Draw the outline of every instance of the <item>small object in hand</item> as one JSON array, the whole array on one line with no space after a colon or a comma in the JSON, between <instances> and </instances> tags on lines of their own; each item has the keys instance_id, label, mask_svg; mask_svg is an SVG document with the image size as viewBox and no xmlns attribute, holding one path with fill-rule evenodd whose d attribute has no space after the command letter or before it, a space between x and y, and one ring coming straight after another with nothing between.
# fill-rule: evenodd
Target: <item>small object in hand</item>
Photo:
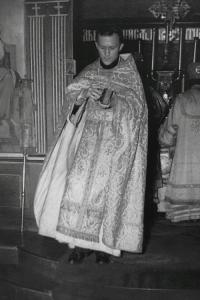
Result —
<instances>
[{"instance_id":1,"label":"small object in hand","mask_svg":"<svg viewBox=\"0 0 200 300\"><path fill-rule=\"evenodd\" d=\"M102 106L106 108L110 108L111 106L111 101L113 93L113 91L109 89L104 89L100 98L99 97L99 101L101 105Z\"/></svg>"}]
</instances>

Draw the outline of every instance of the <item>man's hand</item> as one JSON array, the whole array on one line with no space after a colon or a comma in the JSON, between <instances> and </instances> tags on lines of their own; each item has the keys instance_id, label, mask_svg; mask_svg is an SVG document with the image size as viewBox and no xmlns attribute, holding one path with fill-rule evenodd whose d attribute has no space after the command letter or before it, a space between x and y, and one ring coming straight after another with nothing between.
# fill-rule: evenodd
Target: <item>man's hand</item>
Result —
<instances>
[{"instance_id":1,"label":"man's hand","mask_svg":"<svg viewBox=\"0 0 200 300\"><path fill-rule=\"evenodd\" d=\"M100 89L91 89L93 88L89 89L88 94L89 98L94 101L97 101L100 97L102 93L102 90Z\"/></svg>"},{"instance_id":2,"label":"man's hand","mask_svg":"<svg viewBox=\"0 0 200 300\"><path fill-rule=\"evenodd\" d=\"M92 85L88 90L87 96L91 99L91 100L96 101L99 99L102 94L103 91L105 87L105 85L100 83L96 83L98 84L92 84Z\"/></svg>"}]
</instances>

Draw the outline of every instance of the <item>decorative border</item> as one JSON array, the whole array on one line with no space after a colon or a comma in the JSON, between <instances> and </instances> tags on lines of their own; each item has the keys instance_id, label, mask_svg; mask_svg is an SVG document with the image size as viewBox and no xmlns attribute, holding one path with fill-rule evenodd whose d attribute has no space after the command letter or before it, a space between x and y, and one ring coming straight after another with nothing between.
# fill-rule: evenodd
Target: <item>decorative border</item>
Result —
<instances>
[{"instance_id":1,"label":"decorative border","mask_svg":"<svg viewBox=\"0 0 200 300\"><path fill-rule=\"evenodd\" d=\"M129 28L123 29L123 36L125 40L134 40L141 39L147 41L152 41L153 33L153 26L152 24L152 28ZM193 41L195 37L200 38L200 27L187 27L185 30L185 40L188 41ZM95 29L91 29L83 28L82 33L82 42L86 42L95 41L96 31ZM179 35L180 31L179 27L175 27L177 28L172 29L169 36L169 41L179 41ZM158 29L158 41L165 42L166 38L166 28L163 27Z\"/></svg>"}]
</instances>

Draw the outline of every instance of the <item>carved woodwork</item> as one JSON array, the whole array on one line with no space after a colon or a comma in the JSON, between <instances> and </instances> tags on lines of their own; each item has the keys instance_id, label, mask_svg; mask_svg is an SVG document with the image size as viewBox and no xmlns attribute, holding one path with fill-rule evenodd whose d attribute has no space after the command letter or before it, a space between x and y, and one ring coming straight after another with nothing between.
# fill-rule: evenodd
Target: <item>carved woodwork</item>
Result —
<instances>
[{"instance_id":1,"label":"carved woodwork","mask_svg":"<svg viewBox=\"0 0 200 300\"><path fill-rule=\"evenodd\" d=\"M58 0L56 1L25 1L26 11L26 40L27 60L28 76L31 80L32 84L32 90L34 102L37 108L35 115L36 137L36 151L39 153L46 153L48 147L51 143L60 115L64 100L65 88L71 81L75 72L74 67L69 68L70 63L74 66L73 55L73 0Z\"/></svg>"}]
</instances>

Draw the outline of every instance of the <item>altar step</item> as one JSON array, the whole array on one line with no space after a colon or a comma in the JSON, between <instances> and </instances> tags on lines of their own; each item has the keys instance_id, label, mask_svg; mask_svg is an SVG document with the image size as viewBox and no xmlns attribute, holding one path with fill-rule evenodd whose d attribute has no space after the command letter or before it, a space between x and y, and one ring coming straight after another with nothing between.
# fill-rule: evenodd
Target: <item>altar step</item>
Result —
<instances>
[{"instance_id":1,"label":"altar step","mask_svg":"<svg viewBox=\"0 0 200 300\"><path fill-rule=\"evenodd\" d=\"M18 262L18 250L17 246L13 245L14 246L6 245L0 245L0 265L3 264L17 264Z\"/></svg>"},{"instance_id":2,"label":"altar step","mask_svg":"<svg viewBox=\"0 0 200 300\"><path fill-rule=\"evenodd\" d=\"M13 252L12 255L5 254L7 253L0 250L1 262L3 261L3 254L5 261L0 266L0 294L3 300L29 300L54 300L52 293L57 284L54 278L56 265L58 261L57 257L62 254L61 249L67 246L60 245L55 241L51 239L41 237L36 232L24 232L22 236L19 232L6 230L0 232L2 248L8 249L11 243L17 250L15 259L13 259ZM56 246L56 252L54 255L55 248Z\"/></svg>"},{"instance_id":3,"label":"altar step","mask_svg":"<svg viewBox=\"0 0 200 300\"><path fill-rule=\"evenodd\" d=\"M157 228L152 230L151 236L146 250L144 254L131 254L125 253L123 257L114 259L112 264L106 265L96 265L94 253L89 257L80 265L70 265L67 260L69 252L68 248L65 244L61 244L52 239L40 236L34 232L24 232L22 236L17 232L0 232L0 241L1 249L5 249L0 252L1 256L0 273L0 300L114 300L144 300L200 300L200 244L199 240L200 234L198 227L188 228L173 226L169 226L161 222ZM11 255L6 254L6 247L14 249ZM2 254L4 254L4 261Z\"/></svg>"},{"instance_id":4,"label":"altar step","mask_svg":"<svg viewBox=\"0 0 200 300\"><path fill-rule=\"evenodd\" d=\"M4 275L4 279L0 281L0 299L3 300L135 300L187 300L199 300L200 296L200 293L198 289L182 289L158 288L132 287L126 286L124 281L123 286L116 284L111 285L106 285L102 282L94 282L92 278L91 278L90 282L83 280L79 281L79 275L76 280L67 278L61 283L49 279L38 272L34 272L24 268L7 266Z\"/></svg>"},{"instance_id":5,"label":"altar step","mask_svg":"<svg viewBox=\"0 0 200 300\"><path fill-rule=\"evenodd\" d=\"M44 238L33 232L24 232L21 235L19 231L1 230L0 233L0 300L53 300L52 292L56 285L55 277L56 265L59 263L58 258L63 252L66 247L65 245L61 245L52 239Z\"/></svg>"},{"instance_id":6,"label":"altar step","mask_svg":"<svg viewBox=\"0 0 200 300\"><path fill-rule=\"evenodd\" d=\"M16 266L12 265L5 265L1 267L0 276L0 284L4 284L5 292L6 290L6 286L9 293L8 300L53 300L52 293L55 283L48 278L42 275L38 272L34 272L20 265ZM6 292L3 293L6 294Z\"/></svg>"},{"instance_id":7,"label":"altar step","mask_svg":"<svg viewBox=\"0 0 200 300\"><path fill-rule=\"evenodd\" d=\"M18 250L18 246L20 243L21 236L19 231L13 230L0 230L0 265L3 264L18 264L18 254L19 256Z\"/></svg>"}]
</instances>

